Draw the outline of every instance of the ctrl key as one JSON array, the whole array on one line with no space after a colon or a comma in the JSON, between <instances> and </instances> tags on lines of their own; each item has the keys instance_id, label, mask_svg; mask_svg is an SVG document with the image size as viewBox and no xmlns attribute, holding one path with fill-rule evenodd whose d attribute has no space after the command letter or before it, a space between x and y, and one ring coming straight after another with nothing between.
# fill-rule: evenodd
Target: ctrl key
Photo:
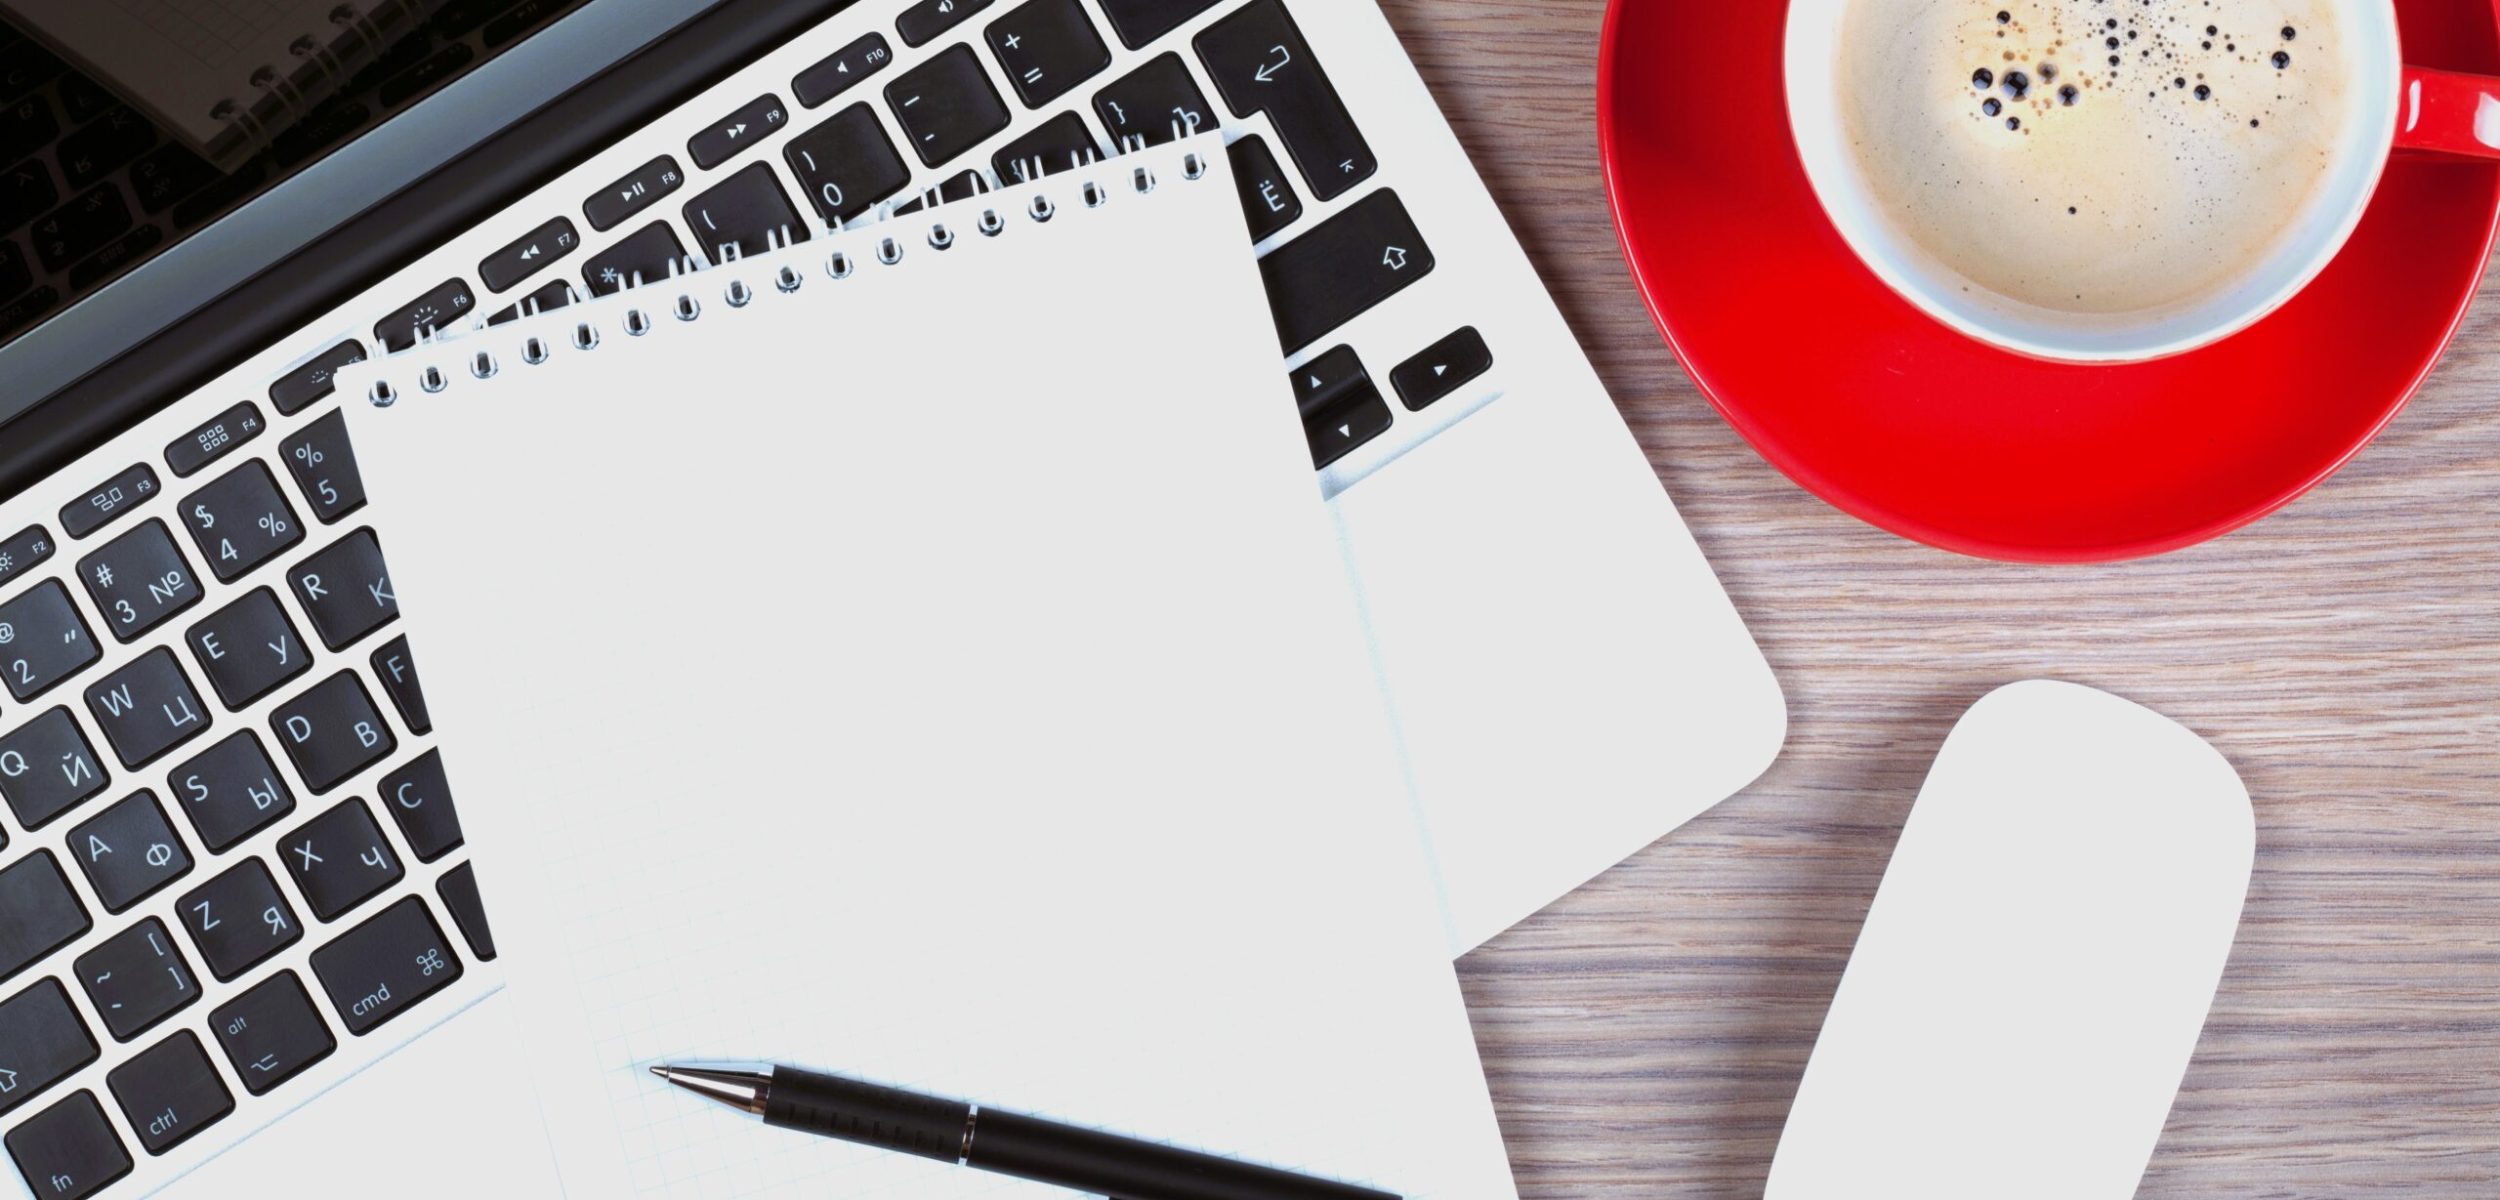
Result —
<instances>
[{"instance_id":1,"label":"ctrl key","mask_svg":"<svg viewBox=\"0 0 2500 1200\"><path fill-rule=\"evenodd\" d=\"M196 1035L184 1029L110 1071L106 1081L136 1135L149 1155L160 1155L233 1112L234 1101L209 1060Z\"/></svg>"},{"instance_id":2,"label":"ctrl key","mask_svg":"<svg viewBox=\"0 0 2500 1200\"><path fill-rule=\"evenodd\" d=\"M77 1200L92 1195L131 1172L132 1161L113 1130L92 1091L81 1090L66 1097L6 1134L6 1147L31 1192L41 1200Z\"/></svg>"},{"instance_id":3,"label":"ctrl key","mask_svg":"<svg viewBox=\"0 0 2500 1200\"><path fill-rule=\"evenodd\" d=\"M264 1094L328 1055L335 1049L335 1041L294 972L281 971L211 1013L210 1026L241 1083L254 1095Z\"/></svg>"},{"instance_id":4,"label":"ctrl key","mask_svg":"<svg viewBox=\"0 0 2500 1200\"><path fill-rule=\"evenodd\" d=\"M420 897L411 895L400 900L310 955L311 966L350 1032L360 1036L385 1023L425 997L459 979L463 967Z\"/></svg>"}]
</instances>

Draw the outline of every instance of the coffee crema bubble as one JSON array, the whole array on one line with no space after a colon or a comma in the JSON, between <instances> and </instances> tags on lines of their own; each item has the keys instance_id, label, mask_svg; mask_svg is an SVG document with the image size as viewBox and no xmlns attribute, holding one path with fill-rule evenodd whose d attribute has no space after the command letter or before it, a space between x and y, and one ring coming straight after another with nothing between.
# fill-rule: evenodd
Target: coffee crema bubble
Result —
<instances>
[{"instance_id":1,"label":"coffee crema bubble","mask_svg":"<svg viewBox=\"0 0 2500 1200\"><path fill-rule=\"evenodd\" d=\"M2275 254L2331 174L2353 72L2338 0L1853 0L1845 14L1836 69L1848 143L1877 205L1902 236L1977 290L2062 313L2122 316L2185 308L2218 295Z\"/></svg>"}]
</instances>

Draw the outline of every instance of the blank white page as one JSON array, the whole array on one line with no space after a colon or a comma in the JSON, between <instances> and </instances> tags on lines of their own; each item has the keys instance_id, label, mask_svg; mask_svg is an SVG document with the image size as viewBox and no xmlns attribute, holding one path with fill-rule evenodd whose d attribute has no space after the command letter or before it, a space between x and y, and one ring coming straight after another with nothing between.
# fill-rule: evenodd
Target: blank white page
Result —
<instances>
[{"instance_id":1,"label":"blank white page","mask_svg":"<svg viewBox=\"0 0 2500 1200\"><path fill-rule=\"evenodd\" d=\"M671 1058L776 1059L1438 1198L1514 1195L1361 630L1311 470L1224 152L1207 137L343 371L351 399L379 375L398 391L388 410L349 400L350 420L459 799L571 1195L951 1196L1051 1193L954 1167L769 1129L651 1079L643 1068ZM600 331L595 350L570 344L577 319ZM648 333L626 334L626 307L649 314Z\"/></svg>"}]
</instances>

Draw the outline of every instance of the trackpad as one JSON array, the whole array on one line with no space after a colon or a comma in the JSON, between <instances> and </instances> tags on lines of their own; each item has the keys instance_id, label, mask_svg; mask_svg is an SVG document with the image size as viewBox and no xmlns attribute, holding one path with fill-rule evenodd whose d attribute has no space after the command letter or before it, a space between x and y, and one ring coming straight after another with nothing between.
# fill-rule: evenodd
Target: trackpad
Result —
<instances>
[{"instance_id":1,"label":"trackpad","mask_svg":"<svg viewBox=\"0 0 2500 1200\"><path fill-rule=\"evenodd\" d=\"M1784 703L1770 671L1633 441L1609 405L1589 414L1513 394L1489 405L1334 501L1462 950L1483 941L1750 782L1773 758L1785 732Z\"/></svg>"}]
</instances>

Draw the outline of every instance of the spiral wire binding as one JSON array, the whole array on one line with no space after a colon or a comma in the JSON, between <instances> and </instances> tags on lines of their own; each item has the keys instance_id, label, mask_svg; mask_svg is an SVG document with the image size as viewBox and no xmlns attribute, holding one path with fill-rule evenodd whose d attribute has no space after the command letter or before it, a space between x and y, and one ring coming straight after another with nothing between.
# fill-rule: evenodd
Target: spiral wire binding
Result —
<instances>
[{"instance_id":1,"label":"spiral wire binding","mask_svg":"<svg viewBox=\"0 0 2500 1200\"><path fill-rule=\"evenodd\" d=\"M825 257L825 274L836 282L854 278L859 266L847 251L835 249ZM732 278L723 288L723 302L732 309L748 308L759 292L743 278ZM639 338L651 333L655 325L648 311L638 304L625 310L620 326L628 336ZM690 291L679 291L669 305L679 322L694 323L703 316L702 302ZM591 320L577 320L569 340L576 351L588 352L601 346L601 332ZM1086 209L1102 209L1112 202L1113 190L1094 178L1077 184ZM974 227L987 238L1000 237L1011 224L995 206L984 205ZM774 289L785 295L799 292L807 276L790 263L781 263L773 272ZM533 334L523 341L519 356L525 365L540 366L554 359L550 344ZM451 377L437 365L420 367L416 381L421 391L436 395L449 389ZM1036 193L1023 210L1036 226L1052 222L1059 208L1048 195ZM477 350L469 357L468 372L480 382L499 374L499 363L492 351ZM905 255L902 239L890 234L878 238L875 253L881 265L900 265ZM1152 168L1141 164L1129 171L1128 184L1138 196L1152 195L1160 184ZM951 227L941 218L930 221L925 240L934 250L945 251L957 243ZM367 400L376 408L389 408L398 401L398 390L386 379L378 378L368 387ZM1201 153L1191 151L1182 156L1182 177L1192 182L1204 179L1208 167ZM666 281L685 279L706 268L690 256L671 262ZM1122 139L1123 156L1148 150L1142 135L1128 135ZM718 248L723 271L742 259L733 244ZM769 253L798 243L785 232L768 237ZM1071 155L1071 168L1080 170L1103 161L1095 154ZM890 202L879 205L876 224L898 221ZM926 208L939 209L942 198L935 187L919 197ZM641 290L648 282L637 271L628 279L626 291ZM429 329L420 338L421 347L442 341L441 332ZM539 316L540 304L526 300L518 317ZM568 285L566 305L579 304L588 298ZM471 320L471 333L489 328L482 318ZM1174 121L1176 137L1195 132ZM1027 169L1021 161L1014 166L1020 180ZM994 190L984 181L974 197ZM828 236L842 229L825 225Z\"/></svg>"},{"instance_id":2,"label":"spiral wire binding","mask_svg":"<svg viewBox=\"0 0 2500 1200\"><path fill-rule=\"evenodd\" d=\"M212 158L229 163L229 156L268 149L277 135L334 93L337 87L389 48L394 37L412 30L428 16L434 0L378 0L366 6L339 3L326 14L334 32L305 31L288 43L287 53L292 62L258 64L243 80L255 94L247 102L232 95L213 102L207 115L228 128L208 146Z\"/></svg>"}]
</instances>

